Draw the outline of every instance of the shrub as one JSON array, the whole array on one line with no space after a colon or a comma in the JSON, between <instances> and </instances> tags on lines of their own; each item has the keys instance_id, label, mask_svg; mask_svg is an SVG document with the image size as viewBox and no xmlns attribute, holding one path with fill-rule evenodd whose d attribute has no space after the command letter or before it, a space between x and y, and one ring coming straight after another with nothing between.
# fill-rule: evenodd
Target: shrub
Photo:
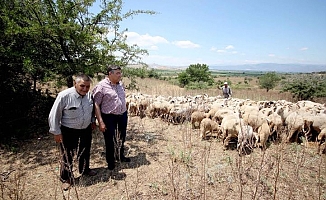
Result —
<instances>
[{"instance_id":1,"label":"shrub","mask_svg":"<svg viewBox=\"0 0 326 200\"><path fill-rule=\"evenodd\" d=\"M293 97L297 99L298 100L312 100L316 97L326 97L326 81L324 76L304 75L300 76L288 81L283 81L282 83L283 87L282 92L286 92L287 91L292 93Z\"/></svg>"}]
</instances>

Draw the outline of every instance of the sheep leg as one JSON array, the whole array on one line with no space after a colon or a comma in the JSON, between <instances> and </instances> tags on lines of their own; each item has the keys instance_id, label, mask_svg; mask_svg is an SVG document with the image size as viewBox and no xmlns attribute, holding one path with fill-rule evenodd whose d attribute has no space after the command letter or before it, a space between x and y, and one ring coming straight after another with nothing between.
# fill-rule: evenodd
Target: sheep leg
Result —
<instances>
[{"instance_id":1,"label":"sheep leg","mask_svg":"<svg viewBox=\"0 0 326 200\"><path fill-rule=\"evenodd\" d=\"M286 139L286 142L289 143L291 142L291 140L293 137L296 131L296 129L291 128Z\"/></svg>"}]
</instances>

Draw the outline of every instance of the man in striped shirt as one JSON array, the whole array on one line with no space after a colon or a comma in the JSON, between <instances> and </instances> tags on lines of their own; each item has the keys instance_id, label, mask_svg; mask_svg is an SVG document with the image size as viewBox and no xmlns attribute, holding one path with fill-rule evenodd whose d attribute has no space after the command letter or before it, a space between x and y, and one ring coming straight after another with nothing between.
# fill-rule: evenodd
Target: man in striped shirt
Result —
<instances>
[{"instance_id":1,"label":"man in striped shirt","mask_svg":"<svg viewBox=\"0 0 326 200\"><path fill-rule=\"evenodd\" d=\"M107 69L108 76L97 84L93 89L93 93L95 105L95 113L99 124L99 128L101 132L103 132L106 148L106 159L108 166L109 171L115 169L115 161L130 162L130 158L124 157L124 144L126 137L126 131L128 119L127 112L126 103L126 99L125 90L121 82L121 78L122 74L120 66L110 65Z\"/></svg>"},{"instance_id":2,"label":"man in striped shirt","mask_svg":"<svg viewBox=\"0 0 326 200\"><path fill-rule=\"evenodd\" d=\"M50 128L49 132L53 134L56 142L60 144L62 155L62 161L60 171L60 178L63 183L62 188L67 191L74 182L72 170L74 152L78 149L77 158L79 162L79 173L92 176L96 175L96 171L89 169L90 152L92 136L92 122L93 102L89 91L91 82L90 76L82 74L75 77L75 83L74 87L69 88L59 93L51 109L48 120ZM94 118L93 122L95 122Z\"/></svg>"}]
</instances>

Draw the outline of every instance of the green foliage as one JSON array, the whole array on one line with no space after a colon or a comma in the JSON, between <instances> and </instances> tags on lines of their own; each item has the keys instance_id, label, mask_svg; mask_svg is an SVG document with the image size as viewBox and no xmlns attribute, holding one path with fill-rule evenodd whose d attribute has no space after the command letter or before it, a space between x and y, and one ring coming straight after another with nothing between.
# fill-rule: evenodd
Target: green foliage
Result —
<instances>
[{"instance_id":1,"label":"green foliage","mask_svg":"<svg viewBox=\"0 0 326 200\"><path fill-rule=\"evenodd\" d=\"M124 76L129 78L133 76L136 77L144 78L147 77L147 71L148 71L146 66L138 68L126 67L124 68L123 71Z\"/></svg>"},{"instance_id":2,"label":"green foliage","mask_svg":"<svg viewBox=\"0 0 326 200\"><path fill-rule=\"evenodd\" d=\"M153 69L148 70L147 66L145 64L144 66L139 68L140 67L135 68L131 67L126 67L123 69L123 73L126 78L127 76L130 80L131 81L129 85L126 85L126 89L127 88L131 90L137 90L139 89L135 78L137 77L144 78L152 78L161 79L160 75Z\"/></svg>"},{"instance_id":3,"label":"green foliage","mask_svg":"<svg viewBox=\"0 0 326 200\"><path fill-rule=\"evenodd\" d=\"M191 83L192 84L191 88L195 85L202 85L200 84L195 84L198 83L205 83L209 86L211 86L214 84L214 80L213 79L210 70L209 72L209 67L205 64L197 64L193 65L190 65L185 71L181 72L178 76L178 80L181 87L184 87Z\"/></svg>"},{"instance_id":4,"label":"green foliage","mask_svg":"<svg viewBox=\"0 0 326 200\"><path fill-rule=\"evenodd\" d=\"M150 69L150 71L145 64L143 67L134 68L130 67L125 67L123 70L124 76L129 77L133 76L143 78L153 78L158 79L160 78L160 74L154 69Z\"/></svg>"},{"instance_id":5,"label":"green foliage","mask_svg":"<svg viewBox=\"0 0 326 200\"><path fill-rule=\"evenodd\" d=\"M160 75L158 74L156 70L152 69L151 68L148 72L148 77L151 78L160 79Z\"/></svg>"},{"instance_id":6,"label":"green foliage","mask_svg":"<svg viewBox=\"0 0 326 200\"><path fill-rule=\"evenodd\" d=\"M14 138L26 138L33 131L37 131L35 127L43 127L45 125L33 126L41 121L46 124L47 115L53 103L53 98L36 90L36 84L50 81L64 83L68 87L73 85L73 74L84 73L91 75L106 71L107 64L117 64L123 67L131 63L141 63L141 55L148 54L146 50L141 49L136 45L128 45L126 41L127 37L125 33L127 29L121 28L120 24L124 20L139 14L156 14L152 11L132 10L122 13L122 0L111 1L107 0L102 0L95 4L96 0L48 0L44 1L36 0L2 0L0 6L0 77L1 85L6 86L0 88L0 94L2 98L2 103L0 113L0 126L5 128L0 129L0 142L8 141ZM100 7L99 13L91 13L90 9L93 5ZM132 87L136 88L134 81Z\"/></svg>"},{"instance_id":7,"label":"green foliage","mask_svg":"<svg viewBox=\"0 0 326 200\"><path fill-rule=\"evenodd\" d=\"M178 76L178 80L181 87L184 87L190 83L190 75L185 71L183 72L181 72Z\"/></svg>"},{"instance_id":8,"label":"green foliage","mask_svg":"<svg viewBox=\"0 0 326 200\"><path fill-rule=\"evenodd\" d=\"M260 87L266 89L267 92L272 89L276 87L277 83L280 81L280 77L274 72L269 72L265 74L260 77L259 78L259 83Z\"/></svg>"},{"instance_id":9,"label":"green foliage","mask_svg":"<svg viewBox=\"0 0 326 200\"><path fill-rule=\"evenodd\" d=\"M296 78L292 80L282 82L283 87L282 92L283 92L287 91L292 93L294 99L295 98L298 100L312 100L316 97L326 97L326 81L325 76L324 76L305 75L307 76L301 76Z\"/></svg>"},{"instance_id":10,"label":"green foliage","mask_svg":"<svg viewBox=\"0 0 326 200\"><path fill-rule=\"evenodd\" d=\"M94 0L82 0L77 2L72 0L49 0L45 1L23 0L4 0L1 18L5 29L5 34L12 35L14 40L18 40L18 37L23 37L21 52L16 53L24 55L22 62L26 73L28 73L33 80L41 80L46 76L51 76L60 79L64 79L68 87L73 86L73 81L72 76L81 72L92 75L98 72L105 72L107 64L117 64L121 66L125 66L130 63L139 63L141 55L147 54L146 50L141 49L136 45L128 45L126 42L127 36L125 35L126 29L121 30L120 23L126 19L142 13L153 14L156 12L139 10L122 13L122 0L108 1L110 0L102 0L100 5L96 5ZM90 6L99 6L101 9L99 13L90 13Z\"/></svg>"}]
</instances>

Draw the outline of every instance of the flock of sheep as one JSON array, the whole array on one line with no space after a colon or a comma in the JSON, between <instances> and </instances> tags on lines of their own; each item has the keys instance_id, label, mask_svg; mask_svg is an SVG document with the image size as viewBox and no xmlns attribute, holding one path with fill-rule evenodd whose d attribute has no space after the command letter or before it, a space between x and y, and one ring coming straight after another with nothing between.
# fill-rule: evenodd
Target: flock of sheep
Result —
<instances>
[{"instance_id":1,"label":"flock of sheep","mask_svg":"<svg viewBox=\"0 0 326 200\"><path fill-rule=\"evenodd\" d=\"M267 140L279 141L288 143L293 142L308 144L312 143L318 145L318 150L322 153L326 153L326 147L325 143L326 133L326 106L321 104L310 101L299 101L294 103L283 100L273 101L257 101L233 98L229 99L225 99L219 96L214 97L210 97L206 94L193 96L181 96L175 97L155 96L138 93L131 93L126 95L126 101L129 114L143 118L143 117L160 118L168 123L179 124L183 123L187 121L191 122L193 129L200 128L201 138L205 139L208 134L212 135L214 134L222 140L225 149L236 145L237 149L241 151L247 148L251 149L255 147L266 149Z\"/></svg>"}]
</instances>

